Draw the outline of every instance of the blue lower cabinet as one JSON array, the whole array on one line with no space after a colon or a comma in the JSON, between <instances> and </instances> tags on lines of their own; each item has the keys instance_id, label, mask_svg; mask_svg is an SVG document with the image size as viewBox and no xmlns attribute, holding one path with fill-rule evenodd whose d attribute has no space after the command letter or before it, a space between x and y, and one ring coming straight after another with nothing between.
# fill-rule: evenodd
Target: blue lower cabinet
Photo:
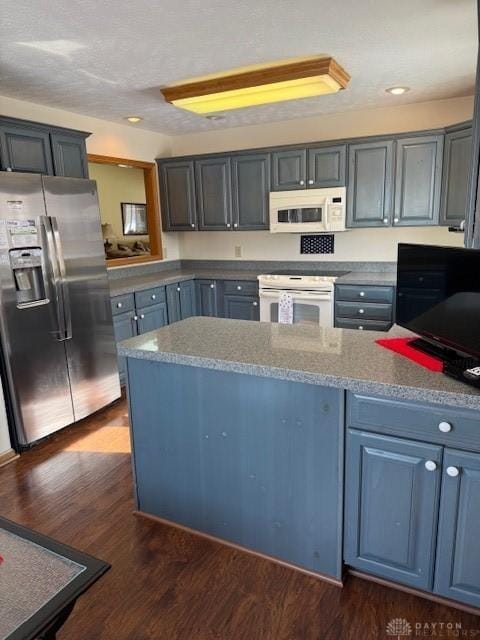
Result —
<instances>
[{"instance_id":1,"label":"blue lower cabinet","mask_svg":"<svg viewBox=\"0 0 480 640\"><path fill-rule=\"evenodd\" d=\"M196 280L196 287L197 307L198 315L204 316L215 317L219 316L218 294L217 296L218 286L216 280L202 280Z\"/></svg>"},{"instance_id":2,"label":"blue lower cabinet","mask_svg":"<svg viewBox=\"0 0 480 640\"><path fill-rule=\"evenodd\" d=\"M166 288L166 293L168 312L168 322L171 324L180 320L196 315L196 305L195 284L195 280L189 280L167 285Z\"/></svg>"},{"instance_id":3,"label":"blue lower cabinet","mask_svg":"<svg viewBox=\"0 0 480 640\"><path fill-rule=\"evenodd\" d=\"M439 595L454 599L480 608L480 454L445 449L444 457L436 563L434 591Z\"/></svg>"},{"instance_id":4,"label":"blue lower cabinet","mask_svg":"<svg viewBox=\"0 0 480 640\"><path fill-rule=\"evenodd\" d=\"M248 548L341 580L343 465L343 391L294 382L130 358L128 362L130 411L134 446L133 450L137 506L140 510L232 542Z\"/></svg>"},{"instance_id":5,"label":"blue lower cabinet","mask_svg":"<svg viewBox=\"0 0 480 640\"><path fill-rule=\"evenodd\" d=\"M224 305L224 318L247 320L259 320L259 298L256 296L252 296L229 294L225 294L223 299Z\"/></svg>"},{"instance_id":6,"label":"blue lower cabinet","mask_svg":"<svg viewBox=\"0 0 480 640\"><path fill-rule=\"evenodd\" d=\"M137 335L137 323L135 313L134 311L130 311L113 316L113 324L115 339L117 343ZM118 357L118 365L121 384L125 384L126 370L126 363L124 357Z\"/></svg>"},{"instance_id":7,"label":"blue lower cabinet","mask_svg":"<svg viewBox=\"0 0 480 640\"><path fill-rule=\"evenodd\" d=\"M403 439L390 437L349 429L347 435L344 557L347 564L363 571L400 583L424 590L432 590L439 495L441 475L442 447Z\"/></svg>"},{"instance_id":8,"label":"blue lower cabinet","mask_svg":"<svg viewBox=\"0 0 480 640\"><path fill-rule=\"evenodd\" d=\"M137 310L138 324L138 334L141 334L158 329L168 324L167 310L167 306L165 302L139 309Z\"/></svg>"}]
</instances>

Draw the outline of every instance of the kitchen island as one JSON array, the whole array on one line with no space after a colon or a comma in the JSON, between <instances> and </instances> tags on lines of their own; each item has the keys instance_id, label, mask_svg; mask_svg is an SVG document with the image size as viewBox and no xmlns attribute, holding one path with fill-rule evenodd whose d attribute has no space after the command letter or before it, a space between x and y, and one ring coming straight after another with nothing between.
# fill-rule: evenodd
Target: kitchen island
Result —
<instances>
[{"instance_id":1,"label":"kitchen island","mask_svg":"<svg viewBox=\"0 0 480 640\"><path fill-rule=\"evenodd\" d=\"M362 573L475 606L480 606L480 552L477 542L480 531L480 391L429 371L374 344L380 333L195 317L121 343L119 354L127 358L136 499L138 512L226 541L341 584L345 565Z\"/></svg>"}]
</instances>

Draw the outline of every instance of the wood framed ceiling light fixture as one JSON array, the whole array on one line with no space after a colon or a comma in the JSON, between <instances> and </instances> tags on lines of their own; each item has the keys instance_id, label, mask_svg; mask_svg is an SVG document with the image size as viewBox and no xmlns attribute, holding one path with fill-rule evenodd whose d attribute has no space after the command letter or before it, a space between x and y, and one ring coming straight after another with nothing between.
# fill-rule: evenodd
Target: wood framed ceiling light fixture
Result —
<instances>
[{"instance_id":1,"label":"wood framed ceiling light fixture","mask_svg":"<svg viewBox=\"0 0 480 640\"><path fill-rule=\"evenodd\" d=\"M270 103L318 96L333 93L346 88L351 76L331 57L318 57L256 68L246 71L238 71L188 82L163 88L161 92L166 101L178 107L200 114L206 114Z\"/></svg>"}]
</instances>

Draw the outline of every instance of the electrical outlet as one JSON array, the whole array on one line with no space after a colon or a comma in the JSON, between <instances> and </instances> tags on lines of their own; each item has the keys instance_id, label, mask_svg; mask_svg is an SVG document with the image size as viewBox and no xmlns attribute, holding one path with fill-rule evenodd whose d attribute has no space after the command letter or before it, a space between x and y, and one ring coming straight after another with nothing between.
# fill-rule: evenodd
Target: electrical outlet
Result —
<instances>
[{"instance_id":1,"label":"electrical outlet","mask_svg":"<svg viewBox=\"0 0 480 640\"><path fill-rule=\"evenodd\" d=\"M234 254L236 258L242 257L242 246L235 246Z\"/></svg>"}]
</instances>

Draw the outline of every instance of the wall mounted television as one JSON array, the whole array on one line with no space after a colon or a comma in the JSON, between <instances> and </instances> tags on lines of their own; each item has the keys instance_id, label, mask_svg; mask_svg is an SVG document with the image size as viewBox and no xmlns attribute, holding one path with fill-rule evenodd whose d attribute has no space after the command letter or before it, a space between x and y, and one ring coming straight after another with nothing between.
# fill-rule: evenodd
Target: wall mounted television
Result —
<instances>
[{"instance_id":1,"label":"wall mounted television","mask_svg":"<svg viewBox=\"0 0 480 640\"><path fill-rule=\"evenodd\" d=\"M446 360L467 357L480 359L480 250L438 246L408 244L400 243L398 247L396 308L396 323L422 337L411 345L440 357Z\"/></svg>"}]
</instances>

